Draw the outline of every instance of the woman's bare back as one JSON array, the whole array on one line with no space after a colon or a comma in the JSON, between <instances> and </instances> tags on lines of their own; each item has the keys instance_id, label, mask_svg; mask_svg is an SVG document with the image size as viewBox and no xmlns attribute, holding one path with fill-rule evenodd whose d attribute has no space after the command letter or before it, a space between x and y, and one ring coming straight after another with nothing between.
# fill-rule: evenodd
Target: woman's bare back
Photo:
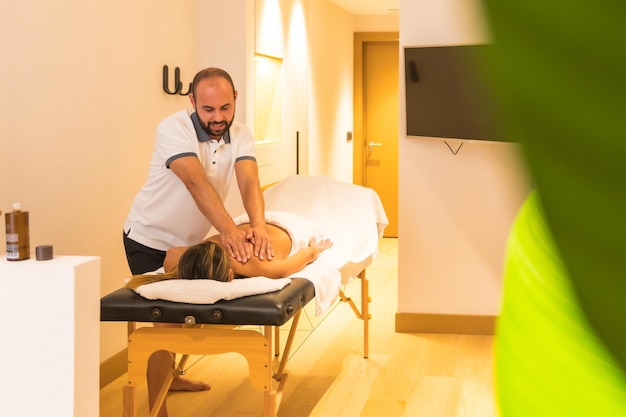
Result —
<instances>
[{"instance_id":1,"label":"woman's bare back","mask_svg":"<svg viewBox=\"0 0 626 417\"><path fill-rule=\"evenodd\" d=\"M274 251L274 259L280 260L285 259L289 256L292 243L289 234L283 229L277 226L267 223L266 228L268 236L272 243ZM236 276L245 276L244 271L248 271L252 268L255 271L260 262L272 262L265 260L260 260L254 256L246 262L247 267L231 258L231 262L233 270ZM187 247L173 247L168 250L164 264L164 268L166 272L172 270L178 263L180 257ZM206 239L221 244L220 235L216 234ZM236 226L243 231L248 230L250 226L249 222ZM248 243L251 253L253 248L253 243Z\"/></svg>"},{"instance_id":2,"label":"woman's bare back","mask_svg":"<svg viewBox=\"0 0 626 417\"><path fill-rule=\"evenodd\" d=\"M291 250L292 243L289 234L283 229L272 224L267 224L266 228L268 236L272 244L274 251L274 258L280 259L284 259L288 257ZM236 226L241 230L247 231L250 227L249 222ZM216 235L208 239L220 243L220 235ZM250 241L248 244L252 252L253 244Z\"/></svg>"}]
</instances>

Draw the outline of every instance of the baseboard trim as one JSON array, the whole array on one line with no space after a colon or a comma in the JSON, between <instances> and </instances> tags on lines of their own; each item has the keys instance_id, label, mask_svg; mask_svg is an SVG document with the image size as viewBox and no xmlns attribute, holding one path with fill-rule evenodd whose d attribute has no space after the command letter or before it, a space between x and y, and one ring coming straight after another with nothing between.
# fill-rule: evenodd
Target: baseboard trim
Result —
<instances>
[{"instance_id":1,"label":"baseboard trim","mask_svg":"<svg viewBox=\"0 0 626 417\"><path fill-rule=\"evenodd\" d=\"M396 313L396 319L395 324L396 332L403 333L435 333L458 334L495 335L496 316L464 315L433 314L417 313Z\"/></svg>"},{"instance_id":2,"label":"baseboard trim","mask_svg":"<svg viewBox=\"0 0 626 417\"><path fill-rule=\"evenodd\" d=\"M128 350L126 348L100 364L100 389L101 389L128 371Z\"/></svg>"}]
</instances>

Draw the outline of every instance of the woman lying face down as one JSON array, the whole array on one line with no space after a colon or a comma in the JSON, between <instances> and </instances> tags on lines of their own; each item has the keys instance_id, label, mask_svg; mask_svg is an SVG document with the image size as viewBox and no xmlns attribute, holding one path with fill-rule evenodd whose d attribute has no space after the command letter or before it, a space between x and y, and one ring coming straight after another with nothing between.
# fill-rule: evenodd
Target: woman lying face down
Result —
<instances>
[{"instance_id":1,"label":"woman lying face down","mask_svg":"<svg viewBox=\"0 0 626 417\"><path fill-rule=\"evenodd\" d=\"M147 274L133 276L126 286L135 289L141 285L169 279L211 279L219 281L229 281L235 278L262 276L272 278L283 278L301 270L308 264L316 260L320 253L333 245L330 239L310 240L308 246L290 255L292 243L289 235L284 229L268 223L267 230L274 249L274 257L270 260L263 260L253 255L246 263L241 263L228 256L220 243L220 235L215 235L202 242L190 247L174 247L168 250L164 263L165 274ZM244 224L237 226L243 230L247 230L251 224ZM253 246L252 241L248 245Z\"/></svg>"}]
</instances>

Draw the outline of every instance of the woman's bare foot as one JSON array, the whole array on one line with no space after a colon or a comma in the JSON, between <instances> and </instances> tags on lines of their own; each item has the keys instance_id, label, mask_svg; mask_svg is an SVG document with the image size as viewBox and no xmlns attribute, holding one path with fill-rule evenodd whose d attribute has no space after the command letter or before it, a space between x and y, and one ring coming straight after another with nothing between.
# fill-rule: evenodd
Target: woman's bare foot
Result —
<instances>
[{"instance_id":1,"label":"woman's bare foot","mask_svg":"<svg viewBox=\"0 0 626 417\"><path fill-rule=\"evenodd\" d=\"M184 378L179 377L175 377L170 387L169 391L199 391L210 390L210 386L207 384L201 381L192 380Z\"/></svg>"}]
</instances>

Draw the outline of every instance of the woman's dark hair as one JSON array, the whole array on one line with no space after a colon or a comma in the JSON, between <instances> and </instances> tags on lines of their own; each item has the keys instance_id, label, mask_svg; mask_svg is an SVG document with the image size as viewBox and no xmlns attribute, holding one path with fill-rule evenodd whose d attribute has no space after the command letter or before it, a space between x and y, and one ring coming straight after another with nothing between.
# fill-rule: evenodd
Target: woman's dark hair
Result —
<instances>
[{"instance_id":1,"label":"woman's dark hair","mask_svg":"<svg viewBox=\"0 0 626 417\"><path fill-rule=\"evenodd\" d=\"M226 282L230 280L230 258L222 247L217 243L210 241L205 241L190 247L184 251L179 260L177 267L165 274L146 274L133 276L125 286L136 290L139 286L155 282L173 279L210 279L218 281Z\"/></svg>"},{"instance_id":2,"label":"woman's dark hair","mask_svg":"<svg viewBox=\"0 0 626 417\"><path fill-rule=\"evenodd\" d=\"M210 241L205 241L188 248L181 256L178 263L178 274L179 278L188 279L211 279L219 281L229 281L230 259L223 248L217 243Z\"/></svg>"}]
</instances>

